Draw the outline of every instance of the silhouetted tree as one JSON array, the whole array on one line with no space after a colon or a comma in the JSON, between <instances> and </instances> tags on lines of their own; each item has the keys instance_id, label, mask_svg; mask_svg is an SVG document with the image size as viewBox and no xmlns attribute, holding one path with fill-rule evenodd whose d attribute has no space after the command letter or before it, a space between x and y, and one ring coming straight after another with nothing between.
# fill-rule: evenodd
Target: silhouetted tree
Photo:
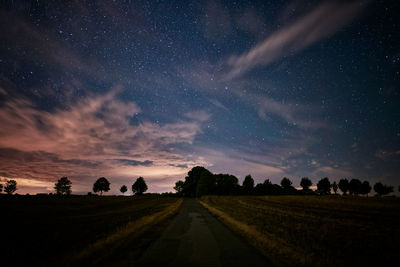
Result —
<instances>
[{"instance_id":1,"label":"silhouetted tree","mask_svg":"<svg viewBox=\"0 0 400 267\"><path fill-rule=\"evenodd\" d=\"M281 186L285 189L286 189L292 186L292 182L288 178L284 177L281 181Z\"/></svg>"},{"instance_id":2,"label":"silhouetted tree","mask_svg":"<svg viewBox=\"0 0 400 267\"><path fill-rule=\"evenodd\" d=\"M135 182L132 186L132 190L135 195L142 195L148 188L145 181L143 177L138 177Z\"/></svg>"},{"instance_id":3,"label":"silhouetted tree","mask_svg":"<svg viewBox=\"0 0 400 267\"><path fill-rule=\"evenodd\" d=\"M379 195L385 195L390 193L393 192L393 187L391 186L384 185L380 182L377 182L374 186L374 191Z\"/></svg>"},{"instance_id":4,"label":"silhouetted tree","mask_svg":"<svg viewBox=\"0 0 400 267\"><path fill-rule=\"evenodd\" d=\"M287 187L287 189L286 191L280 186L276 184L272 184L272 182L268 179L267 179L262 183L257 184L254 188L254 194L259 195L275 195L290 194L294 194L298 191L296 189L291 186Z\"/></svg>"},{"instance_id":5,"label":"silhouetted tree","mask_svg":"<svg viewBox=\"0 0 400 267\"><path fill-rule=\"evenodd\" d=\"M203 172L206 173L203 175L212 175L212 173L205 168L200 166L196 166L191 169L188 173L188 174L185 178L183 190L182 192L184 196L195 197L196 195L197 185Z\"/></svg>"},{"instance_id":6,"label":"silhouetted tree","mask_svg":"<svg viewBox=\"0 0 400 267\"><path fill-rule=\"evenodd\" d=\"M352 195L357 195L361 192L361 188L362 184L360 180L356 179L351 179L349 183L349 193Z\"/></svg>"},{"instance_id":7,"label":"silhouetted tree","mask_svg":"<svg viewBox=\"0 0 400 267\"><path fill-rule=\"evenodd\" d=\"M281 180L281 193L286 194L296 194L297 192L297 191L292 185L292 181L289 179L285 177Z\"/></svg>"},{"instance_id":8,"label":"silhouetted tree","mask_svg":"<svg viewBox=\"0 0 400 267\"><path fill-rule=\"evenodd\" d=\"M175 183L174 191L175 189L177 193L180 194L181 194L184 188L184 182L180 180Z\"/></svg>"},{"instance_id":9,"label":"silhouetted tree","mask_svg":"<svg viewBox=\"0 0 400 267\"><path fill-rule=\"evenodd\" d=\"M216 184L215 193L218 195L234 195L239 194L240 188L237 177L233 175L225 174L218 174L214 175L216 179Z\"/></svg>"},{"instance_id":10,"label":"silhouetted tree","mask_svg":"<svg viewBox=\"0 0 400 267\"><path fill-rule=\"evenodd\" d=\"M3 184L0 184L0 194L3 190Z\"/></svg>"},{"instance_id":11,"label":"silhouetted tree","mask_svg":"<svg viewBox=\"0 0 400 267\"><path fill-rule=\"evenodd\" d=\"M341 179L338 184L339 189L343 192L343 195L346 195L347 191L348 193L349 187L349 183L347 179Z\"/></svg>"},{"instance_id":12,"label":"silhouetted tree","mask_svg":"<svg viewBox=\"0 0 400 267\"><path fill-rule=\"evenodd\" d=\"M17 182L14 180L8 180L5 185L4 190L7 194L13 194L17 189Z\"/></svg>"},{"instance_id":13,"label":"silhouetted tree","mask_svg":"<svg viewBox=\"0 0 400 267\"><path fill-rule=\"evenodd\" d=\"M400 192L400 184L398 187L398 191Z\"/></svg>"},{"instance_id":14,"label":"silhouetted tree","mask_svg":"<svg viewBox=\"0 0 400 267\"><path fill-rule=\"evenodd\" d=\"M199 197L203 195L208 195L214 193L216 186L216 177L210 172L203 172L200 174L200 178L197 185L196 190L196 196Z\"/></svg>"},{"instance_id":15,"label":"silhouetted tree","mask_svg":"<svg viewBox=\"0 0 400 267\"><path fill-rule=\"evenodd\" d=\"M245 178L242 185L243 191L244 194L249 195L253 193L254 185L254 180L251 176L250 174L245 177Z\"/></svg>"},{"instance_id":16,"label":"silhouetted tree","mask_svg":"<svg viewBox=\"0 0 400 267\"><path fill-rule=\"evenodd\" d=\"M371 187L368 181L364 181L361 186L360 194L367 195L367 197L370 192L372 188Z\"/></svg>"},{"instance_id":17,"label":"silhouetted tree","mask_svg":"<svg viewBox=\"0 0 400 267\"><path fill-rule=\"evenodd\" d=\"M300 185L303 189L304 191L308 191L310 186L312 185L312 181L307 177L303 177L301 180Z\"/></svg>"},{"instance_id":18,"label":"silhouetted tree","mask_svg":"<svg viewBox=\"0 0 400 267\"><path fill-rule=\"evenodd\" d=\"M330 182L328 178L329 177L324 177L326 178L322 178L317 184L317 189L319 193L323 195L328 194L330 194L331 183Z\"/></svg>"},{"instance_id":19,"label":"silhouetted tree","mask_svg":"<svg viewBox=\"0 0 400 267\"><path fill-rule=\"evenodd\" d=\"M266 193L266 188L264 184L262 183L258 183L254 188L253 193L256 195L265 195Z\"/></svg>"},{"instance_id":20,"label":"silhouetted tree","mask_svg":"<svg viewBox=\"0 0 400 267\"><path fill-rule=\"evenodd\" d=\"M54 189L56 190L56 194L61 195L70 195L71 193L71 188L72 182L65 176L59 179L55 185Z\"/></svg>"},{"instance_id":21,"label":"silhouetted tree","mask_svg":"<svg viewBox=\"0 0 400 267\"><path fill-rule=\"evenodd\" d=\"M120 191L122 194L126 194L124 193L127 192L128 189L126 185L122 185L120 189Z\"/></svg>"},{"instance_id":22,"label":"silhouetted tree","mask_svg":"<svg viewBox=\"0 0 400 267\"><path fill-rule=\"evenodd\" d=\"M93 190L95 193L100 192L101 196L103 192L108 192L110 189L110 182L104 177L99 177L101 178L97 179L93 186Z\"/></svg>"},{"instance_id":23,"label":"silhouetted tree","mask_svg":"<svg viewBox=\"0 0 400 267\"><path fill-rule=\"evenodd\" d=\"M264 188L266 196L267 195L277 195L282 194L282 187L276 184L272 184L272 182L268 179L266 179L263 183Z\"/></svg>"},{"instance_id":24,"label":"silhouetted tree","mask_svg":"<svg viewBox=\"0 0 400 267\"><path fill-rule=\"evenodd\" d=\"M335 180L332 184L332 187L331 185L333 192L334 190L334 194L336 195L338 190L338 185Z\"/></svg>"}]
</instances>

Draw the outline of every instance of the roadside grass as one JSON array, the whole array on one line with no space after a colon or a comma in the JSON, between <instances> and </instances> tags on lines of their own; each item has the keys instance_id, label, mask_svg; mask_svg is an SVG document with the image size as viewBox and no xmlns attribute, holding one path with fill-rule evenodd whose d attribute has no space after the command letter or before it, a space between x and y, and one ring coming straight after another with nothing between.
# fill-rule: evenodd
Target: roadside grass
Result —
<instances>
[{"instance_id":1,"label":"roadside grass","mask_svg":"<svg viewBox=\"0 0 400 267\"><path fill-rule=\"evenodd\" d=\"M115 259L112 256L122 251L127 251L133 247L126 246L126 242L137 238L145 234L150 230L153 231L153 227L159 224L164 220L176 213L182 203L183 199L179 199L161 211L142 217L135 221L131 221L103 239L91 244L74 257L72 262L76 262L81 265L96 264L103 264L107 262L112 262L114 263L121 260L121 258Z\"/></svg>"},{"instance_id":2,"label":"roadside grass","mask_svg":"<svg viewBox=\"0 0 400 267\"><path fill-rule=\"evenodd\" d=\"M182 200L177 198L154 195L147 195L135 197L109 196L98 197L94 196L72 196L68 197L46 196L2 196L0 200L0 209L3 215L0 224L2 231L2 255L7 255L1 259L8 266L20 266L24 265L35 266L57 266L89 264L90 259L94 261L98 258L113 261L113 253L119 254L120 258L125 254L115 250L122 248L133 240L138 242L130 249L129 254L137 256L162 231L164 226L163 222L177 210Z\"/></svg>"},{"instance_id":3,"label":"roadside grass","mask_svg":"<svg viewBox=\"0 0 400 267\"><path fill-rule=\"evenodd\" d=\"M348 266L352 265L359 266L390 265L398 256L398 250L400 243L400 199L388 198L378 198L327 196L216 196L203 196L200 202L222 221L235 231L246 238L251 244L277 265L296 266Z\"/></svg>"}]
</instances>

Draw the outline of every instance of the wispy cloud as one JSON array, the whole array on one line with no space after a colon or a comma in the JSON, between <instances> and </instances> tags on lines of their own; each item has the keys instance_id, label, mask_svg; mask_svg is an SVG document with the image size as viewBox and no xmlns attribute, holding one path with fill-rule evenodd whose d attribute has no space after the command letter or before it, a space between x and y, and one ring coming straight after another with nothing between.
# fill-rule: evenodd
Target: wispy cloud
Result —
<instances>
[{"instance_id":1,"label":"wispy cloud","mask_svg":"<svg viewBox=\"0 0 400 267\"><path fill-rule=\"evenodd\" d=\"M267 65L283 57L299 52L312 44L325 38L331 35L343 26L349 23L365 6L365 2L341 1L343 2L325 2L319 5L312 11L295 21L291 24L273 33L263 41L252 48L248 51L238 56L231 56L228 60L227 64L229 68L226 79L230 80L256 67Z\"/></svg>"}]
</instances>

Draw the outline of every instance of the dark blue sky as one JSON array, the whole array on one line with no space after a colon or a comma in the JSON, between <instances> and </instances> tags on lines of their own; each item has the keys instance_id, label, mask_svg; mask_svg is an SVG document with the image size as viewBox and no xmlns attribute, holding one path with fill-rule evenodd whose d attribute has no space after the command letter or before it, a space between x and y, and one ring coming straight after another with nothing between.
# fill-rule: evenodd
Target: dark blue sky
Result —
<instances>
[{"instance_id":1,"label":"dark blue sky","mask_svg":"<svg viewBox=\"0 0 400 267\"><path fill-rule=\"evenodd\" d=\"M400 101L399 74L400 52L399 19L400 5L398 1L293 1L13 1L2 1L0 12L0 177L18 179L22 191L31 192L51 190L55 180L65 175L73 180L75 192L87 192L96 178L105 176L111 179L114 194L122 184L131 184L136 177L143 176L148 182L151 191L171 191L175 181L183 178L191 166L202 165L214 172L232 173L241 179L250 172L258 183L268 178L277 183L286 175L297 186L301 177L308 176L315 182L326 175L332 180L356 178L398 185L400 166Z\"/></svg>"}]
</instances>

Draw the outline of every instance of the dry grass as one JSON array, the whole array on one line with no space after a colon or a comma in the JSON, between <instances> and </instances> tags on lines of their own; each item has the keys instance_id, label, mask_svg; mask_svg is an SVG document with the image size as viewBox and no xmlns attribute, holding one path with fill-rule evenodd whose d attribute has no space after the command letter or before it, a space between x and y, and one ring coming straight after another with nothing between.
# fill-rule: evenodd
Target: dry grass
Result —
<instances>
[{"instance_id":1,"label":"dry grass","mask_svg":"<svg viewBox=\"0 0 400 267\"><path fill-rule=\"evenodd\" d=\"M365 265L363 266L389 264L397 254L400 235L400 201L396 199L366 198L354 198L308 196L273 196L251 197L247 196L233 197L208 196L202 198L202 204L231 228L246 238L257 248L277 265L311 265L315 266L352 265Z\"/></svg>"},{"instance_id":2,"label":"dry grass","mask_svg":"<svg viewBox=\"0 0 400 267\"><path fill-rule=\"evenodd\" d=\"M177 201L173 203L160 212L155 213L151 215L142 217L135 221L130 222L105 238L96 242L91 244L80 253L77 256L76 260L81 261L81 260L90 262L91 264L97 261L101 261L101 258L105 258L119 248L121 243L128 238L133 239L145 233L150 230L153 226L173 215L178 211L183 199L177 199Z\"/></svg>"},{"instance_id":3,"label":"dry grass","mask_svg":"<svg viewBox=\"0 0 400 267\"><path fill-rule=\"evenodd\" d=\"M167 218L178 208L181 201L177 198L154 195L147 195L130 197L114 196L72 196L68 197L46 196L10 196L0 195L0 208L3 216L0 222L0 229L8 229L2 232L2 239L7 241L2 246L2 253L9 256L1 258L3 265L24 266L48 266L75 265L74 259L78 256L86 256L79 259L107 260L114 261L117 257L120 261L130 253L129 259L137 257L154 240L160 235L166 225ZM147 234L140 235L143 231ZM93 265L87 261L88 265Z\"/></svg>"}]
</instances>

